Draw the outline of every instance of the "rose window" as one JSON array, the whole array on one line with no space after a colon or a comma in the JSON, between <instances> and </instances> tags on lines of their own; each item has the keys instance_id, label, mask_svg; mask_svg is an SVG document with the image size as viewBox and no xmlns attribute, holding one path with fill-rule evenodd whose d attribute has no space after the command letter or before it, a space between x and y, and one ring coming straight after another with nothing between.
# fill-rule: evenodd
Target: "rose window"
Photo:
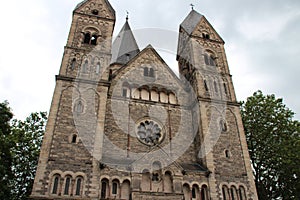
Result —
<instances>
[{"instance_id":1,"label":"rose window","mask_svg":"<svg viewBox=\"0 0 300 200\"><path fill-rule=\"evenodd\" d=\"M153 121L147 120L146 121L140 122L140 123L137 128L137 135L139 140L143 143L147 145L152 146L159 144L162 141L163 137L162 130L158 124Z\"/></svg>"}]
</instances>

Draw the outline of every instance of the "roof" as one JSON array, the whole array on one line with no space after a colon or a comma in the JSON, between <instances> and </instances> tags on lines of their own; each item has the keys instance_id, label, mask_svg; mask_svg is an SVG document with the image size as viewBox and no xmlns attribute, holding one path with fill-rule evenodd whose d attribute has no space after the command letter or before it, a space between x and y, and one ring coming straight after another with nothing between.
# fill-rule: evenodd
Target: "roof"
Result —
<instances>
[{"instance_id":1,"label":"roof","mask_svg":"<svg viewBox=\"0 0 300 200\"><path fill-rule=\"evenodd\" d=\"M115 16L115 11L108 0L104 0L104 1L107 5L111 12L112 12L113 16ZM74 10L75 10L79 8L83 5L89 1L91 0L85 0L81 2L77 4L77 5Z\"/></svg>"},{"instance_id":2,"label":"roof","mask_svg":"<svg viewBox=\"0 0 300 200\"><path fill-rule=\"evenodd\" d=\"M129 25L128 20L126 20L125 24L116 38L113 43L112 50L112 63L126 64L129 61L139 53L140 51L132 31Z\"/></svg>"},{"instance_id":3,"label":"roof","mask_svg":"<svg viewBox=\"0 0 300 200\"><path fill-rule=\"evenodd\" d=\"M198 163L183 163L185 164L181 164L182 168L186 171L202 172L208 172L208 169L202 166Z\"/></svg>"},{"instance_id":4,"label":"roof","mask_svg":"<svg viewBox=\"0 0 300 200\"><path fill-rule=\"evenodd\" d=\"M194 30L200 21L203 16L203 15L200 14L194 10L193 9L181 24L180 26L189 34L191 34Z\"/></svg>"}]
</instances>

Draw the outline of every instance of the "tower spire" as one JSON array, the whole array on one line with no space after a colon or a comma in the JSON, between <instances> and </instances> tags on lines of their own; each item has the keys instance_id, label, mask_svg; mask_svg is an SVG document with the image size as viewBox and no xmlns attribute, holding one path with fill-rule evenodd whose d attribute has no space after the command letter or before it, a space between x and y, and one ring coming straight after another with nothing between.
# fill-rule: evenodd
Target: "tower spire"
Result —
<instances>
[{"instance_id":1,"label":"tower spire","mask_svg":"<svg viewBox=\"0 0 300 200\"><path fill-rule=\"evenodd\" d=\"M112 50L112 63L114 63L125 64L140 52L139 48L136 41L133 33L129 25L128 21L128 17L127 15L126 20L126 21L123 27L113 43ZM127 10L127 14L129 14L128 12Z\"/></svg>"}]
</instances>

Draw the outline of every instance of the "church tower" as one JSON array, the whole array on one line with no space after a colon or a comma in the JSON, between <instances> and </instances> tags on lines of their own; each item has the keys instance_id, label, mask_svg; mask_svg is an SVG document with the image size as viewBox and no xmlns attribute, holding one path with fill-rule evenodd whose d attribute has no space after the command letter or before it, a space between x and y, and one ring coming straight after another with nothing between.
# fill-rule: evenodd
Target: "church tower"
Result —
<instances>
[{"instance_id":1,"label":"church tower","mask_svg":"<svg viewBox=\"0 0 300 200\"><path fill-rule=\"evenodd\" d=\"M116 39L112 41L115 22L115 11L107 0L85 0L77 5L73 13L73 18L59 73L56 77L56 84L49 115L32 192L31 199L38 200L76 199L81 200L143 200L147 199L164 200L256 200L257 198L244 131L224 48L224 42L203 15L192 10L180 26L177 57L180 77L176 76L152 45L140 50L129 24L128 16Z\"/></svg>"},{"instance_id":2,"label":"church tower","mask_svg":"<svg viewBox=\"0 0 300 200\"><path fill-rule=\"evenodd\" d=\"M197 150L199 152L198 156L211 173L208 180L210 187L210 195L212 199L244 199L243 195L246 193L245 199L257 199L256 190L251 168L249 155L239 108L239 104L236 100L232 79L229 69L224 48L225 43L205 17L194 10L192 10L180 26L177 58L181 78L190 83L196 93L200 113L199 118L194 120L199 120L199 130L196 138L199 138L200 144Z\"/></svg>"}]
</instances>

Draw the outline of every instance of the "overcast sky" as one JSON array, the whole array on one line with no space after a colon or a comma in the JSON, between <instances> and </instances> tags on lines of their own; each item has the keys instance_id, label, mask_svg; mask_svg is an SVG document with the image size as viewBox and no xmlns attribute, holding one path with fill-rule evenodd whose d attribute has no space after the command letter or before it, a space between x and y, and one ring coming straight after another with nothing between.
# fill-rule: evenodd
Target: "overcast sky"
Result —
<instances>
[{"instance_id":1,"label":"overcast sky","mask_svg":"<svg viewBox=\"0 0 300 200\"><path fill-rule=\"evenodd\" d=\"M191 10L190 3L195 4L195 10L202 14L207 18L224 40L228 61L238 100L244 100L259 89L265 94L273 94L284 99L284 103L296 113L296 119L300 119L300 91L299 86L300 66L300 0L251 0L246 1L236 0L197 0L109 0L117 13L117 19L114 33L117 34L125 22L126 10L129 11L130 24L131 28L138 31L153 28L157 28L171 32L176 33L181 23ZM0 22L1 26L0 37L0 102L8 100L16 118L23 119L32 112L39 111L49 111L55 84L55 75L59 72L64 46L66 42L71 22L72 12L79 0L27 0L25 1L5 1L1 3ZM174 51L170 50L169 55L162 55L171 68L177 68L175 60L175 48ZM174 38L174 48L178 39ZM142 50L145 44L140 44Z\"/></svg>"}]
</instances>

